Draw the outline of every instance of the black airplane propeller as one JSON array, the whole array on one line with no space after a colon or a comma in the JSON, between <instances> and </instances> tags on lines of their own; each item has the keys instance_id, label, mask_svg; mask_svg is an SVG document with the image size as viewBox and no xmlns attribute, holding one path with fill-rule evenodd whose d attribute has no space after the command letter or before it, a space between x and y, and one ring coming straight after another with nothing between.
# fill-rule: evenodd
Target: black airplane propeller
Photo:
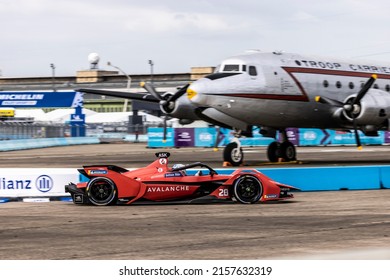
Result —
<instances>
[{"instance_id":1,"label":"black airplane propeller","mask_svg":"<svg viewBox=\"0 0 390 280\"><path fill-rule=\"evenodd\" d=\"M168 114L172 112L175 108L175 104L176 100L186 93L187 89L189 86L189 84L186 85L177 90L174 94L159 94L154 87L150 82L141 82L140 85L143 88L155 98L158 100L164 114L163 131L163 142L166 142L167 126L167 120Z\"/></svg>"},{"instance_id":2,"label":"black airplane propeller","mask_svg":"<svg viewBox=\"0 0 390 280\"><path fill-rule=\"evenodd\" d=\"M360 102L375 82L377 78L377 75L373 74L369 79L363 86L356 96L352 99L348 99L345 103L332 99L320 96L316 96L315 100L320 103L342 108L345 112L352 120L355 137L357 146L359 150L362 149L360 138L358 132L357 122L356 120L359 115L361 108Z\"/></svg>"}]
</instances>

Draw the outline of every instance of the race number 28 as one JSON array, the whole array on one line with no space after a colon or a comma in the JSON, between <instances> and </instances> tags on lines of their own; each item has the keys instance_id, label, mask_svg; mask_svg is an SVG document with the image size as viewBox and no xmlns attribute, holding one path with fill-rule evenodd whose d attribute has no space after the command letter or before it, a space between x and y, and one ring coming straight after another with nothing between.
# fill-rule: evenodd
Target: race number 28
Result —
<instances>
[{"instance_id":1,"label":"race number 28","mask_svg":"<svg viewBox=\"0 0 390 280\"><path fill-rule=\"evenodd\" d=\"M219 192L219 196L222 197L228 197L229 196L229 192L228 189L220 189Z\"/></svg>"}]
</instances>

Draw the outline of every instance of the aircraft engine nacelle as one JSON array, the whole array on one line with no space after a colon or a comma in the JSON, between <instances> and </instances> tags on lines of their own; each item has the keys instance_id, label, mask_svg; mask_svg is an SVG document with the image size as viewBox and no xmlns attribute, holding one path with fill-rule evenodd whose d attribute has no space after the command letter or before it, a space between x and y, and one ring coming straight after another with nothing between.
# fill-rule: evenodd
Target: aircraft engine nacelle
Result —
<instances>
[{"instance_id":1,"label":"aircraft engine nacelle","mask_svg":"<svg viewBox=\"0 0 390 280\"><path fill-rule=\"evenodd\" d=\"M352 122L354 117L355 115L356 123L360 125L379 125L383 124L386 120L390 118L390 94L386 92L379 90L375 89L371 89L361 100L355 107L352 111L350 110L343 110L343 114L345 118ZM345 101L344 107L350 106L354 99L356 95L350 95Z\"/></svg>"},{"instance_id":2,"label":"aircraft engine nacelle","mask_svg":"<svg viewBox=\"0 0 390 280\"><path fill-rule=\"evenodd\" d=\"M177 101L172 101L168 102L160 101L160 108L162 112L174 118L189 120L193 120L200 119L196 116L195 111L196 107L192 104L186 96L183 96L176 100ZM163 100L166 100L173 95L173 93L167 92L166 93L162 95Z\"/></svg>"}]
</instances>

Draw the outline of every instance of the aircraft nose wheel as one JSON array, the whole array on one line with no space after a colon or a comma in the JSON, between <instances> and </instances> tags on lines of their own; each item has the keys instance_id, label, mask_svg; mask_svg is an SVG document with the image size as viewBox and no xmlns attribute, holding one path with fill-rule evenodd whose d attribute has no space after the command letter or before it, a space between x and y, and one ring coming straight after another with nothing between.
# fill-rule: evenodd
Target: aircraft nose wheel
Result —
<instances>
[{"instance_id":1,"label":"aircraft nose wheel","mask_svg":"<svg viewBox=\"0 0 390 280\"><path fill-rule=\"evenodd\" d=\"M229 143L225 148L223 154L223 158L225 162L229 162L230 163L234 166L239 166L242 164L244 156L244 154L241 147L239 149L237 143L233 142L231 143Z\"/></svg>"},{"instance_id":2,"label":"aircraft nose wheel","mask_svg":"<svg viewBox=\"0 0 390 280\"><path fill-rule=\"evenodd\" d=\"M280 158L287 162L296 160L296 151L295 147L292 143L288 141L281 143L275 141L271 143L268 147L267 153L269 161L274 162L278 162Z\"/></svg>"}]
</instances>

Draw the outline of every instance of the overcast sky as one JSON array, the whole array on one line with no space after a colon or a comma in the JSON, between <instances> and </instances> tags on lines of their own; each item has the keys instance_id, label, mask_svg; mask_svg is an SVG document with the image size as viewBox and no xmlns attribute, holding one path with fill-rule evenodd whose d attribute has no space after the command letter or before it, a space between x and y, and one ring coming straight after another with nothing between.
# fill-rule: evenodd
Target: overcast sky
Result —
<instances>
[{"instance_id":1,"label":"overcast sky","mask_svg":"<svg viewBox=\"0 0 390 280\"><path fill-rule=\"evenodd\" d=\"M108 60L130 74L150 73L149 59L154 60L154 73L166 73L189 72L191 66L214 66L226 57L238 54L250 49L258 49L266 51L282 50L288 52L345 58L358 57L380 61L385 65L390 66L390 28L389 20L390 0L328 0L324 1L302 0L182 0L36 0L0 0L0 69L3 77L51 76L50 62L55 64L57 76L75 75L76 71L89 69L88 54L95 52L101 56L99 68L109 70L114 70L106 65Z\"/></svg>"}]
</instances>

